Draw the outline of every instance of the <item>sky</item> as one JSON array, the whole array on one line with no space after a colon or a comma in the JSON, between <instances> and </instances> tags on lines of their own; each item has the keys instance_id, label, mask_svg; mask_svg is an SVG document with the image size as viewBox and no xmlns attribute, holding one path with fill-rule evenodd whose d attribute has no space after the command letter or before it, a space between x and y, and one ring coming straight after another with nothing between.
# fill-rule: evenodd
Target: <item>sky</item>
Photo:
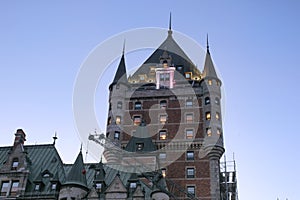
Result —
<instances>
[{"instance_id":1,"label":"sky","mask_svg":"<svg viewBox=\"0 0 300 200\"><path fill-rule=\"evenodd\" d=\"M107 39L121 32L138 28L150 27L167 28L170 11L172 14L172 29L191 37L201 45L205 46L207 33L209 34L210 50L213 59L222 78L223 86L223 123L226 153L227 159L232 159L233 153L237 164L239 198L244 200L257 199L265 200L284 199L294 200L299 198L296 188L300 188L299 176L300 163L298 145L300 132L298 128L300 108L299 103L300 99L298 78L300 74L300 57L299 53L300 39L299 12L300 2L296 0L276 1L260 1L256 0L240 1L215 1L193 0L183 1L136 1L57 1L29 1L2 0L0 4L0 72L0 146L12 145L15 131L21 127L27 134L26 144L50 144L56 131L58 138L56 146L64 162L69 163L74 161L80 149L81 142L73 116L72 101L75 81L82 64L93 49ZM108 85L100 84L95 96L98 121L104 132L107 113L107 101ZM132 52L126 59L127 65L134 67L144 60L147 53ZM112 69L106 72L108 83L112 80L118 60L112 63ZM91 156L87 154L86 161L92 160ZM120 44L120 55L122 50L122 44ZM89 146L84 146L85 152Z\"/></svg>"}]
</instances>

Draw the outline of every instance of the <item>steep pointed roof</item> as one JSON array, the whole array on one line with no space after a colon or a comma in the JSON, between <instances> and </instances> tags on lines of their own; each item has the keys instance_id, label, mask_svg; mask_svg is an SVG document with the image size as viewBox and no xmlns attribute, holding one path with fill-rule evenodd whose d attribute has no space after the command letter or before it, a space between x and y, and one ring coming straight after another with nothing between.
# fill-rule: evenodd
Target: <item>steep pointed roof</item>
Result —
<instances>
[{"instance_id":1,"label":"steep pointed roof","mask_svg":"<svg viewBox=\"0 0 300 200\"><path fill-rule=\"evenodd\" d=\"M152 139L146 126L145 122L142 122L138 127L135 134L130 139L126 147L125 148L126 151L131 152L136 152L138 148L138 144L142 144L143 146L141 152L150 152L158 150L156 148L156 147L152 141Z\"/></svg>"},{"instance_id":2,"label":"steep pointed roof","mask_svg":"<svg viewBox=\"0 0 300 200\"><path fill-rule=\"evenodd\" d=\"M204 78L213 78L218 79L218 78L213 62L210 54L208 40L208 36L207 38L207 49L205 61L204 65L203 74L202 74Z\"/></svg>"},{"instance_id":3,"label":"steep pointed roof","mask_svg":"<svg viewBox=\"0 0 300 200\"><path fill-rule=\"evenodd\" d=\"M129 82L127 80L127 75L125 61L124 50L123 50L119 65L115 74L115 76L113 82L112 81L111 85L116 84L122 82L120 83L125 83Z\"/></svg>"},{"instance_id":4,"label":"steep pointed roof","mask_svg":"<svg viewBox=\"0 0 300 200\"><path fill-rule=\"evenodd\" d=\"M81 186L87 188L86 172L85 167L83 161L83 156L81 151L80 151L69 173L68 172L66 183L65 181L64 185L69 184L73 184Z\"/></svg>"}]
</instances>

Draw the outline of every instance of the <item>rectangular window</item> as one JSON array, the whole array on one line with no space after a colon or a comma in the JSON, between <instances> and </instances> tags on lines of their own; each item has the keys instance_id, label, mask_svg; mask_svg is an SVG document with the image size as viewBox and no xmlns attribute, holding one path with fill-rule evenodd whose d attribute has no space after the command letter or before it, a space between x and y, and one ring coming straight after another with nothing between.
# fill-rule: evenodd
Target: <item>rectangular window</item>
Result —
<instances>
[{"instance_id":1,"label":"rectangular window","mask_svg":"<svg viewBox=\"0 0 300 200\"><path fill-rule=\"evenodd\" d=\"M212 136L212 132L211 128L207 128L206 130L207 136L210 136L208 137Z\"/></svg>"},{"instance_id":2,"label":"rectangular window","mask_svg":"<svg viewBox=\"0 0 300 200\"><path fill-rule=\"evenodd\" d=\"M187 191L189 196L195 196L195 186L187 186Z\"/></svg>"},{"instance_id":3,"label":"rectangular window","mask_svg":"<svg viewBox=\"0 0 300 200\"><path fill-rule=\"evenodd\" d=\"M114 139L119 140L120 138L120 132L116 131L115 131L114 135Z\"/></svg>"},{"instance_id":4,"label":"rectangular window","mask_svg":"<svg viewBox=\"0 0 300 200\"><path fill-rule=\"evenodd\" d=\"M6 196L8 191L9 191L9 182L7 181L3 181L1 185L1 196Z\"/></svg>"},{"instance_id":5,"label":"rectangular window","mask_svg":"<svg viewBox=\"0 0 300 200\"><path fill-rule=\"evenodd\" d=\"M187 178L194 178L195 176L195 169L193 168L187 168L186 170L186 174Z\"/></svg>"},{"instance_id":6,"label":"rectangular window","mask_svg":"<svg viewBox=\"0 0 300 200\"><path fill-rule=\"evenodd\" d=\"M212 85L212 80L208 80L208 84L211 85Z\"/></svg>"},{"instance_id":7,"label":"rectangular window","mask_svg":"<svg viewBox=\"0 0 300 200\"><path fill-rule=\"evenodd\" d=\"M52 190L56 190L57 186L57 183L52 183L51 188Z\"/></svg>"},{"instance_id":8,"label":"rectangular window","mask_svg":"<svg viewBox=\"0 0 300 200\"><path fill-rule=\"evenodd\" d=\"M117 109L122 109L122 102L118 102L117 105Z\"/></svg>"},{"instance_id":9,"label":"rectangular window","mask_svg":"<svg viewBox=\"0 0 300 200\"><path fill-rule=\"evenodd\" d=\"M17 193L19 185L19 181L13 181L12 183L10 195L13 196L15 196Z\"/></svg>"},{"instance_id":10,"label":"rectangular window","mask_svg":"<svg viewBox=\"0 0 300 200\"><path fill-rule=\"evenodd\" d=\"M185 75L186 80L187 79L191 79L192 77L192 72L186 72Z\"/></svg>"},{"instance_id":11,"label":"rectangular window","mask_svg":"<svg viewBox=\"0 0 300 200\"><path fill-rule=\"evenodd\" d=\"M161 160L165 160L166 158L166 153L160 153L159 156L160 161Z\"/></svg>"},{"instance_id":12,"label":"rectangular window","mask_svg":"<svg viewBox=\"0 0 300 200\"><path fill-rule=\"evenodd\" d=\"M133 120L134 125L138 126L139 124L140 126L141 121L141 117L139 116L135 116L134 115Z\"/></svg>"},{"instance_id":13,"label":"rectangular window","mask_svg":"<svg viewBox=\"0 0 300 200\"><path fill-rule=\"evenodd\" d=\"M18 166L19 162L18 163L18 158L14 158L12 162L11 170L12 168L12 170L16 170Z\"/></svg>"},{"instance_id":14,"label":"rectangular window","mask_svg":"<svg viewBox=\"0 0 300 200\"><path fill-rule=\"evenodd\" d=\"M165 124L167 120L167 115L160 115L160 122L161 124Z\"/></svg>"},{"instance_id":15,"label":"rectangular window","mask_svg":"<svg viewBox=\"0 0 300 200\"><path fill-rule=\"evenodd\" d=\"M220 120L220 115L217 111L216 113L216 119L219 120Z\"/></svg>"},{"instance_id":16,"label":"rectangular window","mask_svg":"<svg viewBox=\"0 0 300 200\"><path fill-rule=\"evenodd\" d=\"M165 130L161 130L159 133L159 139L162 140L166 140L167 136L167 132Z\"/></svg>"},{"instance_id":17,"label":"rectangular window","mask_svg":"<svg viewBox=\"0 0 300 200\"><path fill-rule=\"evenodd\" d=\"M141 102L135 102L135 105L134 109L137 110L141 110L142 106Z\"/></svg>"},{"instance_id":18,"label":"rectangular window","mask_svg":"<svg viewBox=\"0 0 300 200\"><path fill-rule=\"evenodd\" d=\"M162 176L165 177L166 177L166 169L164 168L161 169L162 173Z\"/></svg>"},{"instance_id":19,"label":"rectangular window","mask_svg":"<svg viewBox=\"0 0 300 200\"><path fill-rule=\"evenodd\" d=\"M167 106L167 101L166 100L162 100L161 102L160 100L160 107L161 109L165 109Z\"/></svg>"},{"instance_id":20,"label":"rectangular window","mask_svg":"<svg viewBox=\"0 0 300 200\"><path fill-rule=\"evenodd\" d=\"M138 151L142 151L144 146L144 143L137 143L136 146L136 150Z\"/></svg>"},{"instance_id":21,"label":"rectangular window","mask_svg":"<svg viewBox=\"0 0 300 200\"><path fill-rule=\"evenodd\" d=\"M206 115L205 113L206 120L210 120L211 118L211 113L210 112L206 112Z\"/></svg>"},{"instance_id":22,"label":"rectangular window","mask_svg":"<svg viewBox=\"0 0 300 200\"><path fill-rule=\"evenodd\" d=\"M194 160L194 151L187 151L186 155L186 159L189 160Z\"/></svg>"},{"instance_id":23,"label":"rectangular window","mask_svg":"<svg viewBox=\"0 0 300 200\"><path fill-rule=\"evenodd\" d=\"M130 184L130 188L136 188L137 186L136 182L131 182Z\"/></svg>"},{"instance_id":24,"label":"rectangular window","mask_svg":"<svg viewBox=\"0 0 300 200\"><path fill-rule=\"evenodd\" d=\"M39 191L40 189L40 184L38 183L36 184L35 185L34 191L35 189L35 191Z\"/></svg>"},{"instance_id":25,"label":"rectangular window","mask_svg":"<svg viewBox=\"0 0 300 200\"><path fill-rule=\"evenodd\" d=\"M186 123L193 123L193 114L186 114Z\"/></svg>"},{"instance_id":26,"label":"rectangular window","mask_svg":"<svg viewBox=\"0 0 300 200\"><path fill-rule=\"evenodd\" d=\"M193 129L187 129L186 132L186 139L193 139L194 137L194 133Z\"/></svg>"},{"instance_id":27,"label":"rectangular window","mask_svg":"<svg viewBox=\"0 0 300 200\"><path fill-rule=\"evenodd\" d=\"M95 186L96 189L99 190L101 189L102 185L101 183L96 183Z\"/></svg>"},{"instance_id":28,"label":"rectangular window","mask_svg":"<svg viewBox=\"0 0 300 200\"><path fill-rule=\"evenodd\" d=\"M192 107L193 105L193 100L192 99L188 99L187 101L186 99L186 107Z\"/></svg>"},{"instance_id":29,"label":"rectangular window","mask_svg":"<svg viewBox=\"0 0 300 200\"><path fill-rule=\"evenodd\" d=\"M217 128L217 135L221 136L220 135L222 134L222 130L219 128Z\"/></svg>"},{"instance_id":30,"label":"rectangular window","mask_svg":"<svg viewBox=\"0 0 300 200\"><path fill-rule=\"evenodd\" d=\"M120 116L116 116L116 123L117 125L121 124L121 117Z\"/></svg>"}]
</instances>

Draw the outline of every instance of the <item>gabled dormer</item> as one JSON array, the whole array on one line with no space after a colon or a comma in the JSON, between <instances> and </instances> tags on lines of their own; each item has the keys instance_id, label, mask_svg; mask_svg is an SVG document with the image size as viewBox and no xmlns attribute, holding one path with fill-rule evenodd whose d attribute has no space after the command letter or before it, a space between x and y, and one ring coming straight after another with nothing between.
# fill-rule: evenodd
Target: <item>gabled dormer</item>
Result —
<instances>
[{"instance_id":1,"label":"gabled dormer","mask_svg":"<svg viewBox=\"0 0 300 200\"><path fill-rule=\"evenodd\" d=\"M105 192L105 198L108 199L113 199L126 200L127 198L127 190L120 178L120 174L118 173L114 178L112 182L108 187Z\"/></svg>"}]
</instances>

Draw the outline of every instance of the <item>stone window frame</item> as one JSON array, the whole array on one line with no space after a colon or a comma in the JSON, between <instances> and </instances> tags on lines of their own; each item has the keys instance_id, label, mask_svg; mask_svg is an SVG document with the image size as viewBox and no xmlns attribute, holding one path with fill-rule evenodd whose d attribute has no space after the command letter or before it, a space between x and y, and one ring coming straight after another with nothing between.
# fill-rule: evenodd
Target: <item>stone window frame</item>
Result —
<instances>
[{"instance_id":1,"label":"stone window frame","mask_svg":"<svg viewBox=\"0 0 300 200\"><path fill-rule=\"evenodd\" d=\"M193 188L194 194L190 193L189 194L195 197L196 195L196 185L192 184L187 184L186 186L187 192L189 192L189 188ZM187 194L187 196L188 196L188 195Z\"/></svg>"},{"instance_id":2,"label":"stone window frame","mask_svg":"<svg viewBox=\"0 0 300 200\"><path fill-rule=\"evenodd\" d=\"M186 173L186 178L191 179L197 178L196 177L196 170L195 166L187 166L185 167ZM192 174L193 175L189 175L189 170L191 170Z\"/></svg>"},{"instance_id":3,"label":"stone window frame","mask_svg":"<svg viewBox=\"0 0 300 200\"><path fill-rule=\"evenodd\" d=\"M186 161L194 161L195 159L195 152L191 150L188 150L186 153ZM189 154L187 153L192 153L192 157L187 155Z\"/></svg>"}]
</instances>

